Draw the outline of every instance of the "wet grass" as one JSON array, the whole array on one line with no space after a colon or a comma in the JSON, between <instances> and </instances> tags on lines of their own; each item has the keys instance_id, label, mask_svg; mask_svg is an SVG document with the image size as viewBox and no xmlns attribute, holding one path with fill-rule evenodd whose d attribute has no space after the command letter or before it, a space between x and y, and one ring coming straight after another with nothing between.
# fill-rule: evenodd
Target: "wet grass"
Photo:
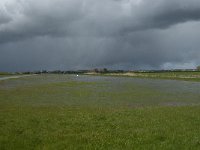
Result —
<instances>
[{"instance_id":1,"label":"wet grass","mask_svg":"<svg viewBox=\"0 0 200 150\"><path fill-rule=\"evenodd\" d=\"M135 72L119 73L92 73L88 74L91 75L108 76L122 76L138 78L143 78L160 79L166 79L175 80L192 81L199 82L200 80L200 71L172 71L170 72Z\"/></svg>"},{"instance_id":2,"label":"wet grass","mask_svg":"<svg viewBox=\"0 0 200 150\"><path fill-rule=\"evenodd\" d=\"M0 77L10 76L13 75L13 74L5 72L0 72Z\"/></svg>"},{"instance_id":3,"label":"wet grass","mask_svg":"<svg viewBox=\"0 0 200 150\"><path fill-rule=\"evenodd\" d=\"M42 75L9 80L4 81L0 81L0 149L83 149L200 149L200 108L199 104L200 100L199 83L195 83L179 81L171 81L123 78L103 77L94 77L82 76L78 78L73 76L59 75Z\"/></svg>"},{"instance_id":4,"label":"wet grass","mask_svg":"<svg viewBox=\"0 0 200 150\"><path fill-rule=\"evenodd\" d=\"M200 81L200 71L196 72L183 71L179 72L168 72L152 73L137 73L138 78L139 76L143 77L141 76L152 78L168 79L178 80L193 81Z\"/></svg>"},{"instance_id":5,"label":"wet grass","mask_svg":"<svg viewBox=\"0 0 200 150\"><path fill-rule=\"evenodd\" d=\"M1 121L0 136L0 141L1 149L79 149L200 149L200 117L199 115L200 111L199 107L163 107L128 109L120 109L112 108L114 109L77 107L60 107L56 106L52 107L26 107L11 107L1 108L1 113L0 117Z\"/></svg>"}]
</instances>

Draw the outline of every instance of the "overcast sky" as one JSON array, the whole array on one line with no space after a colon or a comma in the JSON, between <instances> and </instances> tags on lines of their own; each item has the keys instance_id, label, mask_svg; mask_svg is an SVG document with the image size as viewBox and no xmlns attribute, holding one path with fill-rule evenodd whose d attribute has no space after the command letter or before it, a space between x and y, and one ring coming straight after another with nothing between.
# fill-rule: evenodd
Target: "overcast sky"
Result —
<instances>
[{"instance_id":1,"label":"overcast sky","mask_svg":"<svg viewBox=\"0 0 200 150\"><path fill-rule=\"evenodd\" d=\"M50 70L89 69L99 67L106 67L116 69L149 69L194 68L200 64L200 0L0 0L0 71L28 71L45 69Z\"/></svg>"}]
</instances>

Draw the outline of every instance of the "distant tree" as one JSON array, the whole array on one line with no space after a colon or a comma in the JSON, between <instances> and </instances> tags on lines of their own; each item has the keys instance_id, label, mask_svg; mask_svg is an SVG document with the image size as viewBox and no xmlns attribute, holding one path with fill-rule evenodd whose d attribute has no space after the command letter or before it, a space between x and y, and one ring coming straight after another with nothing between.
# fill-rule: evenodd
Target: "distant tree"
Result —
<instances>
[{"instance_id":1,"label":"distant tree","mask_svg":"<svg viewBox=\"0 0 200 150\"><path fill-rule=\"evenodd\" d=\"M108 69L107 68L103 68L103 73L107 73L108 71Z\"/></svg>"},{"instance_id":2,"label":"distant tree","mask_svg":"<svg viewBox=\"0 0 200 150\"><path fill-rule=\"evenodd\" d=\"M197 70L200 71L200 66L199 67L198 65Z\"/></svg>"},{"instance_id":3,"label":"distant tree","mask_svg":"<svg viewBox=\"0 0 200 150\"><path fill-rule=\"evenodd\" d=\"M99 71L96 67L94 70L94 72L99 73Z\"/></svg>"},{"instance_id":4,"label":"distant tree","mask_svg":"<svg viewBox=\"0 0 200 150\"><path fill-rule=\"evenodd\" d=\"M48 71L44 70L42 70L41 73L46 74L44 73L48 73Z\"/></svg>"},{"instance_id":5,"label":"distant tree","mask_svg":"<svg viewBox=\"0 0 200 150\"><path fill-rule=\"evenodd\" d=\"M31 74L31 72L23 72L23 74Z\"/></svg>"}]
</instances>

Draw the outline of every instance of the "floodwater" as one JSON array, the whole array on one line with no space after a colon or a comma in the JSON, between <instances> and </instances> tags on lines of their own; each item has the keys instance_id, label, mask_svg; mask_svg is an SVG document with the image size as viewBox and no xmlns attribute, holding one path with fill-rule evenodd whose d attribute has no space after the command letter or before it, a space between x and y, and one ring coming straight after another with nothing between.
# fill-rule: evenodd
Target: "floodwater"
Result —
<instances>
[{"instance_id":1,"label":"floodwater","mask_svg":"<svg viewBox=\"0 0 200 150\"><path fill-rule=\"evenodd\" d=\"M0 77L0 80L5 80L12 79L16 79L24 77L33 76L31 75L20 75L18 76L10 76L4 77Z\"/></svg>"},{"instance_id":2,"label":"floodwater","mask_svg":"<svg viewBox=\"0 0 200 150\"><path fill-rule=\"evenodd\" d=\"M93 105L97 104L102 105L118 105L134 107L134 106L153 105L177 106L190 105L200 105L200 82L173 80L151 79L144 79L128 77L115 77L95 76L79 75L81 76L71 75L36 75L38 76L33 76L21 78L21 76L5 77L0 78L0 80L6 80L1 82L0 83L0 89L10 89L14 88L38 86L47 84L51 86L52 85L59 83L58 86L54 87L60 93L54 93L53 97L54 96L60 100L56 102L67 104L73 104L81 102L87 105ZM59 94L62 95L62 100L59 99ZM71 82L77 84L66 84ZM17 78L13 80L7 80L13 78ZM66 83L64 84L59 86L60 83ZM78 84L83 83L85 84Z\"/></svg>"},{"instance_id":3,"label":"floodwater","mask_svg":"<svg viewBox=\"0 0 200 150\"><path fill-rule=\"evenodd\" d=\"M114 91L120 98L120 93L126 93L126 95L122 98L125 100L131 101L131 99L135 99L135 103L136 102L140 104L141 103L157 104L164 105L176 106L192 104L196 105L196 104L200 105L200 82L186 81L174 80L154 79L150 79L126 77L111 77L91 76L81 76L77 78L72 78L75 80L87 82L91 82L104 83L106 84L104 91Z\"/></svg>"}]
</instances>

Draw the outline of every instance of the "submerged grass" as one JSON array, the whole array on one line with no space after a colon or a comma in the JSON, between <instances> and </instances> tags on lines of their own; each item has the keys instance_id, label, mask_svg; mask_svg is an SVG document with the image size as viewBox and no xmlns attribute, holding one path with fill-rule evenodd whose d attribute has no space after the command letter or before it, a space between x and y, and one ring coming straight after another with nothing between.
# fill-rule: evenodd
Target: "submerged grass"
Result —
<instances>
[{"instance_id":1,"label":"submerged grass","mask_svg":"<svg viewBox=\"0 0 200 150\"><path fill-rule=\"evenodd\" d=\"M76 78L72 76L52 75L38 76L15 79L0 82L0 150L15 149L74 149L171 149L200 149L200 106L198 105L200 100L199 84L179 81L173 85L173 82L161 81L158 83L154 81L129 79L123 78L97 77L84 77Z\"/></svg>"}]
</instances>

